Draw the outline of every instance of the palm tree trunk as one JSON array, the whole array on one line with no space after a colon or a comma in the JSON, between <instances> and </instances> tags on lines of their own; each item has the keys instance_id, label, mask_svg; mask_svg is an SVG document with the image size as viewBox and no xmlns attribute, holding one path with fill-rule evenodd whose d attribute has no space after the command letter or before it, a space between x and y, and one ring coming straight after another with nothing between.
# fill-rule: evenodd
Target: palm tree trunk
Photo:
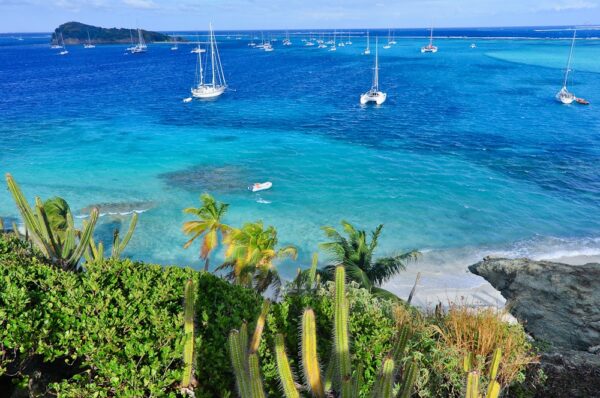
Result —
<instances>
[{"instance_id":1,"label":"palm tree trunk","mask_svg":"<svg viewBox=\"0 0 600 398\"><path fill-rule=\"evenodd\" d=\"M204 271L207 272L208 272L209 268L209 258L208 256L205 260Z\"/></svg>"},{"instance_id":2,"label":"palm tree trunk","mask_svg":"<svg viewBox=\"0 0 600 398\"><path fill-rule=\"evenodd\" d=\"M422 273L418 272L416 278L415 282L407 300L407 303L409 306L411 302L417 287L417 283L418 284L420 280L421 274Z\"/></svg>"}]
</instances>

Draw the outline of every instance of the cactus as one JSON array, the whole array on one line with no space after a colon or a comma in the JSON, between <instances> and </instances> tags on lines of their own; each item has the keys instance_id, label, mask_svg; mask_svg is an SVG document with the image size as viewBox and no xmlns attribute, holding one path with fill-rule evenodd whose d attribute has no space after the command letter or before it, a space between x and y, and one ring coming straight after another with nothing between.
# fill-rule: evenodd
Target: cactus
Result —
<instances>
[{"instance_id":1,"label":"cactus","mask_svg":"<svg viewBox=\"0 0 600 398\"><path fill-rule=\"evenodd\" d=\"M335 301L334 324L334 346L337 366L339 373L339 379L342 386L341 398L350 398L354 395L352 389L351 383L352 379L352 372L349 348L348 325L348 307L345 292L345 267L337 267L335 277Z\"/></svg>"},{"instance_id":2,"label":"cactus","mask_svg":"<svg viewBox=\"0 0 600 398\"><path fill-rule=\"evenodd\" d=\"M405 369L402 380L400 393L398 398L409 398L412 394L414 387L418 374L418 367L416 361L412 360Z\"/></svg>"},{"instance_id":3,"label":"cactus","mask_svg":"<svg viewBox=\"0 0 600 398\"><path fill-rule=\"evenodd\" d=\"M301 331L301 350L302 366L309 391L316 397L321 398L325 396L324 388L322 382L321 373L317 351L316 326L315 315L313 309L307 309L303 312Z\"/></svg>"},{"instance_id":4,"label":"cactus","mask_svg":"<svg viewBox=\"0 0 600 398\"><path fill-rule=\"evenodd\" d=\"M120 239L119 230L115 229L113 236L113 241L110 259L119 259L131 239L137 224L138 218L138 214L134 212L127 232L122 240ZM85 258L87 263L102 263L105 259L104 250L104 246L102 242L96 243L92 237L89 242L89 246L85 253Z\"/></svg>"},{"instance_id":5,"label":"cactus","mask_svg":"<svg viewBox=\"0 0 600 398\"><path fill-rule=\"evenodd\" d=\"M185 335L184 350L184 354L183 358L184 362L184 370L181 384L182 388L189 388L194 382L193 368L194 364L194 301L195 303L194 294L194 289L193 280L190 279L186 282L184 290L184 331Z\"/></svg>"},{"instance_id":6,"label":"cactus","mask_svg":"<svg viewBox=\"0 0 600 398\"><path fill-rule=\"evenodd\" d=\"M305 390L313 397L322 398L333 396L357 398L363 385L362 369L358 368L356 374L352 373L348 327L349 304L345 294L345 271L343 266L336 267L334 315L334 335L333 350L324 379L322 375L317 352L317 336L315 314L311 308L304 309L301 324L301 332L300 356L306 385ZM258 363L258 357L256 351L264 326L264 319L268 310L268 303L265 304L257 323L255 332L248 350L246 324L242 325L240 331L234 330L230 333L229 343L232 363L240 397L245 398L264 397ZM400 331L394 348L383 361L379 379L372 390L372 397L393 398L394 383L396 379L397 367L405 350L409 336L409 329L406 325ZM275 354L278 373L283 394L287 398L300 398L300 393L285 350L283 335L279 334L275 336ZM409 398L412 393L419 370L416 362L413 360L405 367L400 386L401 398Z\"/></svg>"},{"instance_id":7,"label":"cactus","mask_svg":"<svg viewBox=\"0 0 600 398\"><path fill-rule=\"evenodd\" d=\"M4 232L4 224L2 218L0 218L0 232Z\"/></svg>"},{"instance_id":8,"label":"cactus","mask_svg":"<svg viewBox=\"0 0 600 398\"><path fill-rule=\"evenodd\" d=\"M285 350L284 339L283 335L277 334L275 338L275 350L277 367L282 390L286 398L299 398L300 396L299 392L295 384L296 384L294 376L290 366L288 358Z\"/></svg>"},{"instance_id":9,"label":"cactus","mask_svg":"<svg viewBox=\"0 0 600 398\"><path fill-rule=\"evenodd\" d=\"M239 331L235 330L231 331L229 337L229 345L230 355L233 366L238 392L241 398L263 398L265 395L260 374L260 368L257 354L264 328L264 323L270 307L270 303L265 300L251 340L249 345L248 338L247 324L243 323Z\"/></svg>"},{"instance_id":10,"label":"cactus","mask_svg":"<svg viewBox=\"0 0 600 398\"><path fill-rule=\"evenodd\" d=\"M54 198L42 203L41 198L36 198L34 208L30 207L22 192L10 174L6 173L7 186L23 218L26 229L27 235L44 256L53 263L65 270L76 270L92 236L98 217L98 208L91 210L89 221L84 223L82 231L75 229L73 217L68 205L65 201L59 198Z\"/></svg>"},{"instance_id":11,"label":"cactus","mask_svg":"<svg viewBox=\"0 0 600 398\"><path fill-rule=\"evenodd\" d=\"M483 396L479 393L480 385L480 376L479 371L473 370L474 355L471 353L465 355L463 362L463 367L467 375L467 381L465 397L468 398L479 398ZM497 348L493 353L488 376L489 378L489 384L484 398L497 398L500 393L501 387L500 383L496 380L502 354L501 349Z\"/></svg>"}]
</instances>

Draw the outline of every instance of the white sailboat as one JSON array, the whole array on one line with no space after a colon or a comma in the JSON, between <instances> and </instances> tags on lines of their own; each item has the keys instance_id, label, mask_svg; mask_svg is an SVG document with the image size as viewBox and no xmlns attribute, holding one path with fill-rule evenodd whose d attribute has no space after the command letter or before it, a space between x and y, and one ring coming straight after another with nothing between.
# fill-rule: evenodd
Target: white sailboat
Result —
<instances>
[{"instance_id":1,"label":"white sailboat","mask_svg":"<svg viewBox=\"0 0 600 398\"><path fill-rule=\"evenodd\" d=\"M203 66L201 53L198 53L198 59L196 73L197 79L197 83L191 90L192 95L194 98L205 99L210 99L215 98L224 93L227 88L227 84L225 78L221 62L217 44L212 25L210 23L209 30L210 54L210 60L211 80L207 81L204 76L205 72Z\"/></svg>"},{"instance_id":2,"label":"white sailboat","mask_svg":"<svg viewBox=\"0 0 600 398\"><path fill-rule=\"evenodd\" d=\"M347 45L351 45L353 44L351 40L351 35L349 31L348 36L348 42L347 40L345 44Z\"/></svg>"},{"instance_id":3,"label":"white sailboat","mask_svg":"<svg viewBox=\"0 0 600 398\"><path fill-rule=\"evenodd\" d=\"M136 54L145 53L147 50L147 46L145 43L141 29L138 28L138 43L133 47L130 49L131 54Z\"/></svg>"},{"instance_id":4,"label":"white sailboat","mask_svg":"<svg viewBox=\"0 0 600 398\"><path fill-rule=\"evenodd\" d=\"M421 53L435 53L438 51L438 47L434 46L433 43L433 26L430 31L430 41L428 45L421 48Z\"/></svg>"},{"instance_id":5,"label":"white sailboat","mask_svg":"<svg viewBox=\"0 0 600 398\"><path fill-rule=\"evenodd\" d=\"M367 92L361 95L360 100L360 105L365 105L373 101L376 105L380 105L385 102L387 98L387 94L379 90L379 77L378 54L378 41L376 37L376 48L375 65L373 75L373 80L371 89Z\"/></svg>"},{"instance_id":6,"label":"white sailboat","mask_svg":"<svg viewBox=\"0 0 600 398\"><path fill-rule=\"evenodd\" d=\"M284 46L288 46L292 45L292 43L290 39L289 33L290 32L286 31L286 37L283 41L282 43Z\"/></svg>"},{"instance_id":7,"label":"white sailboat","mask_svg":"<svg viewBox=\"0 0 600 398\"><path fill-rule=\"evenodd\" d=\"M53 49L59 49L63 48L60 44L60 42L59 37L57 33L54 33L52 39L50 48Z\"/></svg>"},{"instance_id":8,"label":"white sailboat","mask_svg":"<svg viewBox=\"0 0 600 398\"><path fill-rule=\"evenodd\" d=\"M391 48L391 30L388 30L388 43L382 47L385 49L387 49Z\"/></svg>"},{"instance_id":9,"label":"white sailboat","mask_svg":"<svg viewBox=\"0 0 600 398\"><path fill-rule=\"evenodd\" d=\"M173 44L171 48L169 49L172 51L177 51L178 49L178 44L177 39L174 34L173 32Z\"/></svg>"},{"instance_id":10,"label":"white sailboat","mask_svg":"<svg viewBox=\"0 0 600 398\"><path fill-rule=\"evenodd\" d=\"M395 33L396 32L392 31L391 40L389 40L389 44L392 45L398 44L397 43L395 39Z\"/></svg>"},{"instance_id":11,"label":"white sailboat","mask_svg":"<svg viewBox=\"0 0 600 398\"><path fill-rule=\"evenodd\" d=\"M345 45L345 44L342 37L341 36L339 43L336 45L339 47L344 47ZM336 31L335 33L334 31L334 37L335 35Z\"/></svg>"},{"instance_id":12,"label":"white sailboat","mask_svg":"<svg viewBox=\"0 0 600 398\"><path fill-rule=\"evenodd\" d=\"M571 70L571 64L572 58L576 37L576 28L574 31L570 49L568 61L563 83L563 87L561 89L556 95L556 99L560 102L564 104L571 104L576 100L576 96L572 93L568 91L567 86L569 74Z\"/></svg>"},{"instance_id":13,"label":"white sailboat","mask_svg":"<svg viewBox=\"0 0 600 398\"><path fill-rule=\"evenodd\" d=\"M63 35L62 32L60 36L61 40L61 45L62 51L59 52L59 55L66 55L70 52L66 49L66 44L65 44Z\"/></svg>"},{"instance_id":14,"label":"white sailboat","mask_svg":"<svg viewBox=\"0 0 600 398\"><path fill-rule=\"evenodd\" d=\"M363 53L365 55L370 55L371 51L370 50L370 42L369 31L367 31L367 46Z\"/></svg>"},{"instance_id":15,"label":"white sailboat","mask_svg":"<svg viewBox=\"0 0 600 398\"><path fill-rule=\"evenodd\" d=\"M89 33L89 29L87 32L88 39L86 43L84 44L84 48L87 49L95 48L95 45L92 44Z\"/></svg>"},{"instance_id":16,"label":"white sailboat","mask_svg":"<svg viewBox=\"0 0 600 398\"><path fill-rule=\"evenodd\" d=\"M332 43L330 49L329 47L329 51L335 51L337 50L336 43L336 32L334 31Z\"/></svg>"},{"instance_id":17,"label":"white sailboat","mask_svg":"<svg viewBox=\"0 0 600 398\"><path fill-rule=\"evenodd\" d=\"M130 31L130 47L126 48L126 52L127 51L131 52L135 47L134 40L133 42L133 37L131 29L129 29Z\"/></svg>"}]
</instances>

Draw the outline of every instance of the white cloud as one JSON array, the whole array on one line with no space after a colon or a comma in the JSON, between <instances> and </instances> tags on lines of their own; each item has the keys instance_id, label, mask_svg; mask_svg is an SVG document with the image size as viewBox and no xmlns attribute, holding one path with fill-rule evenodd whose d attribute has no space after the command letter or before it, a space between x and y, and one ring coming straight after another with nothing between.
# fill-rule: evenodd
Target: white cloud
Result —
<instances>
[{"instance_id":1,"label":"white cloud","mask_svg":"<svg viewBox=\"0 0 600 398\"><path fill-rule=\"evenodd\" d=\"M133 8L144 9L153 9L158 8L158 5L152 0L123 0L123 4L124 4L129 7Z\"/></svg>"},{"instance_id":2,"label":"white cloud","mask_svg":"<svg viewBox=\"0 0 600 398\"><path fill-rule=\"evenodd\" d=\"M560 12L560 11L577 10L581 10L597 8L599 4L597 2L584 0L565 0L557 2L550 2L546 4L541 5L537 10L548 10Z\"/></svg>"}]
</instances>

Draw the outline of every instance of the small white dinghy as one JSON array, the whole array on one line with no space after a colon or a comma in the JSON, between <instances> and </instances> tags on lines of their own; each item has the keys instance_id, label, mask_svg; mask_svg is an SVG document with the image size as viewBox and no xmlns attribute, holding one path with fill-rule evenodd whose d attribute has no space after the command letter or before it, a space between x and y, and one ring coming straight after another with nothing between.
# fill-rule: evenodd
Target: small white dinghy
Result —
<instances>
[{"instance_id":1,"label":"small white dinghy","mask_svg":"<svg viewBox=\"0 0 600 398\"><path fill-rule=\"evenodd\" d=\"M249 190L253 192L256 192L270 189L272 186L272 182L268 181L267 182L261 183L255 183L247 188L249 189Z\"/></svg>"},{"instance_id":2,"label":"small white dinghy","mask_svg":"<svg viewBox=\"0 0 600 398\"><path fill-rule=\"evenodd\" d=\"M184 98L183 101L184 103L188 103L192 102L193 98L192 100L192 97L186 97L188 98Z\"/></svg>"}]
</instances>

